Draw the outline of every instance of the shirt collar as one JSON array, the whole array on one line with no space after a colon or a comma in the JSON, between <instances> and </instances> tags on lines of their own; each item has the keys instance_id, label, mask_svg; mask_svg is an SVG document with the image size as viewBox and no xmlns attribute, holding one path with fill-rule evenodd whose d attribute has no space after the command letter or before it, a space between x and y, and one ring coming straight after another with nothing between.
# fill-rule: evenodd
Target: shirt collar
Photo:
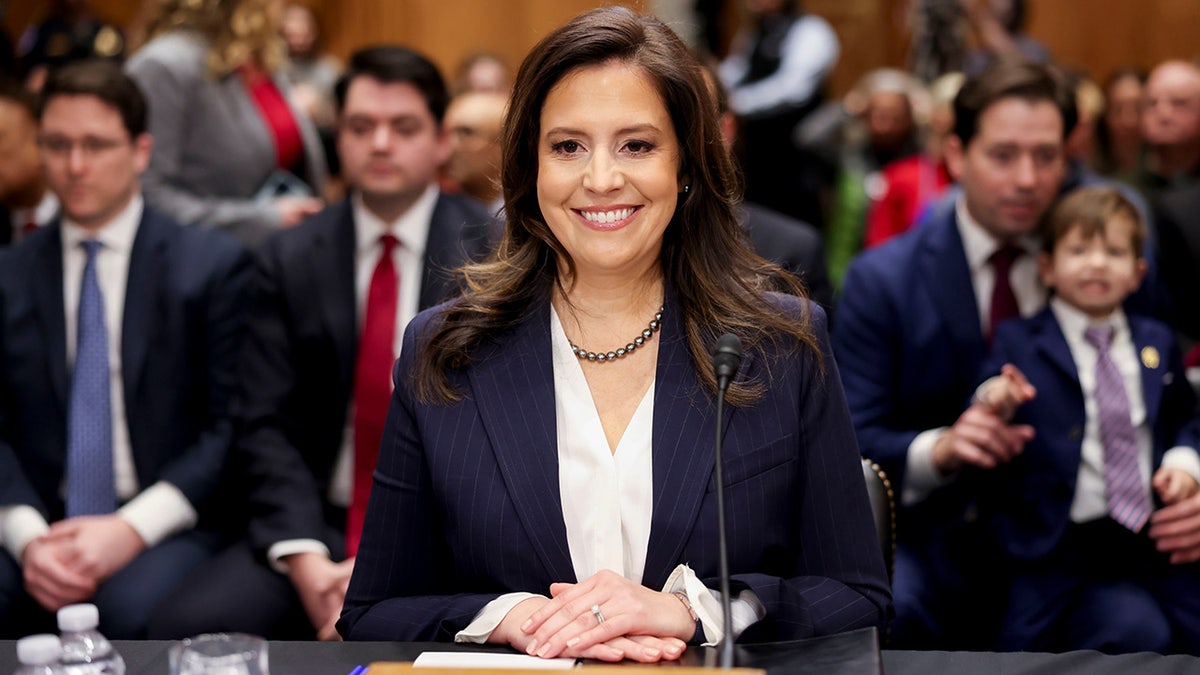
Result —
<instances>
[{"instance_id":1,"label":"shirt collar","mask_svg":"<svg viewBox=\"0 0 1200 675\"><path fill-rule=\"evenodd\" d=\"M433 213L439 194L439 190L436 184L431 184L404 214L391 223L386 223L364 206L360 194L354 193L351 198L352 211L356 228L357 251L359 254L370 253L378 243L381 236L388 232L396 237L403 248L417 254L423 254L428 236Z\"/></svg>"},{"instance_id":2,"label":"shirt collar","mask_svg":"<svg viewBox=\"0 0 1200 675\"><path fill-rule=\"evenodd\" d=\"M1107 317L1099 319L1092 318L1077 308L1068 304L1059 297L1055 296L1049 300L1049 305L1064 335L1071 341L1077 342L1083 340L1085 330L1090 327L1107 325L1112 327L1114 331L1114 339L1118 336L1126 334L1128 330L1128 324L1126 316L1122 308L1118 307Z\"/></svg>"},{"instance_id":3,"label":"shirt collar","mask_svg":"<svg viewBox=\"0 0 1200 675\"><path fill-rule=\"evenodd\" d=\"M1003 244L988 232L969 212L966 206L965 193L960 193L955 204L956 220L969 266L972 271L982 268L990 258ZM1038 239L1027 234L1013 243L1035 259L1040 250Z\"/></svg>"},{"instance_id":4,"label":"shirt collar","mask_svg":"<svg viewBox=\"0 0 1200 675\"><path fill-rule=\"evenodd\" d=\"M121 252L127 254L131 251L144 210L144 201L141 193L135 193L123 210L98 229L92 230L83 228L64 215L61 231L63 250L70 251L78 248L81 242L91 239L99 240L106 250Z\"/></svg>"}]
</instances>

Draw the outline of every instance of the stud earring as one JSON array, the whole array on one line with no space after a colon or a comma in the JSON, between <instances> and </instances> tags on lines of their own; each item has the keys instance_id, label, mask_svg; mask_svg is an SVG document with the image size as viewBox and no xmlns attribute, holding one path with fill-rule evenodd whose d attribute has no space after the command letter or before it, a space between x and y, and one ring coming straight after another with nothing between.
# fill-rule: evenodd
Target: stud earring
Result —
<instances>
[{"instance_id":1,"label":"stud earring","mask_svg":"<svg viewBox=\"0 0 1200 675\"><path fill-rule=\"evenodd\" d=\"M687 195L690 191L690 185L686 184L683 187L683 193Z\"/></svg>"}]
</instances>

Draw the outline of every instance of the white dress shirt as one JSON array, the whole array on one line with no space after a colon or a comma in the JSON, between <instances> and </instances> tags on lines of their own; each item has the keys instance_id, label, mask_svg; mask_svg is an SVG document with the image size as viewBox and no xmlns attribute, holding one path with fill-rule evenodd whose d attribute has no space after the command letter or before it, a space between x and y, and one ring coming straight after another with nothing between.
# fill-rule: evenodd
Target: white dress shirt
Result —
<instances>
[{"instance_id":1,"label":"white dress shirt","mask_svg":"<svg viewBox=\"0 0 1200 675\"><path fill-rule=\"evenodd\" d=\"M1109 349L1110 357L1124 382L1138 449L1138 464L1144 490L1150 495L1153 470L1153 434L1147 422L1142 379L1137 347L1133 342L1124 312L1119 308L1107 320L1095 321L1057 297L1050 300L1050 307L1062 330L1076 367L1085 402L1085 423L1081 446L1081 459L1076 487L1070 513L1073 522L1081 523L1107 516L1108 510L1104 472L1104 453L1100 430L1095 371L1098 354L1096 348L1085 340L1084 332L1091 325L1110 325L1115 329ZM1166 450L1161 466L1182 469L1200 482L1200 456L1194 448L1178 446Z\"/></svg>"},{"instance_id":2,"label":"white dress shirt","mask_svg":"<svg viewBox=\"0 0 1200 675\"><path fill-rule=\"evenodd\" d=\"M437 185L430 185L412 206L394 222L386 223L365 207L359 194L350 197L356 236L355 261L355 296L358 325L356 336L361 334L370 282L383 249L381 236L391 233L400 243L392 249L392 259L398 273L399 289L393 352L394 358L399 358L405 327L419 310L425 252L432 216L440 193ZM340 506L349 506L353 491L354 433L353 428L354 412L351 400L341 447L330 482L328 498L331 503ZM282 572L288 571L282 557L303 552L316 552L328 556L328 548L320 541L308 539L278 541L268 549L268 559L273 567Z\"/></svg>"},{"instance_id":3,"label":"white dress shirt","mask_svg":"<svg viewBox=\"0 0 1200 675\"><path fill-rule=\"evenodd\" d=\"M95 231L85 230L64 217L61 231L66 354L68 367L73 366L77 336L77 317L82 278L87 256L81 245L84 240L93 238L103 243L95 258L97 282L102 294L109 353L113 464L116 494L119 500L126 502L117 512L135 530L148 546L153 546L171 535L193 527L197 518L196 510L173 484L161 481L143 490L139 484L130 444L122 376L121 347L123 314L130 257L144 207L142 195L137 194L122 211L107 224ZM19 505L0 509L0 536L6 549L19 561L27 544L47 531L48 525L40 513L30 505Z\"/></svg>"},{"instance_id":4,"label":"white dress shirt","mask_svg":"<svg viewBox=\"0 0 1200 675\"><path fill-rule=\"evenodd\" d=\"M573 354L557 313L551 307L551 328L555 392L560 494L569 550L577 579L582 581L607 568L640 585L648 549L653 507L652 450L654 383L648 388L615 449L611 451L578 357ZM703 626L709 644L715 644L723 635L720 594L704 586L688 566L679 564L669 577L662 591L686 593ZM484 642L514 606L536 594L508 593L497 598L484 607L469 626L455 636L457 642ZM733 629L738 634L765 615L765 609L752 591L743 591L733 602Z\"/></svg>"},{"instance_id":5,"label":"white dress shirt","mask_svg":"<svg viewBox=\"0 0 1200 675\"><path fill-rule=\"evenodd\" d=\"M995 270L988 260L1003 244L986 231L968 211L964 194L960 195L955 205L956 223L961 237L979 313L981 332L988 335L992 292L995 286ZM902 503L907 506L922 502L931 491L952 481L954 476L943 476L933 463L933 447L949 426L924 431L916 436L909 447L906 459L906 478L901 497ZM1046 305L1046 291L1040 280L1037 267L1037 257L1040 251L1038 241L1032 237L1026 237L1014 243L1026 253L1014 259L1010 272L1010 282L1022 317L1032 316Z\"/></svg>"}]
</instances>

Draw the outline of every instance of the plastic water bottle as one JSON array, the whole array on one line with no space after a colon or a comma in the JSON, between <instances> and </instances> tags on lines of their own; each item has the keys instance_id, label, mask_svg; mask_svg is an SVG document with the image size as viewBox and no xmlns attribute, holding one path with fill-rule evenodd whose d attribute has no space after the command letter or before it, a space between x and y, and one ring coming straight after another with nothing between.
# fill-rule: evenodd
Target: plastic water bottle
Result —
<instances>
[{"instance_id":1,"label":"plastic water bottle","mask_svg":"<svg viewBox=\"0 0 1200 675\"><path fill-rule=\"evenodd\" d=\"M17 654L20 665L13 675L62 675L64 671L59 664L60 656L62 650L60 640L57 636L50 634L38 634L21 638L17 643Z\"/></svg>"},{"instance_id":2,"label":"plastic water bottle","mask_svg":"<svg viewBox=\"0 0 1200 675\"><path fill-rule=\"evenodd\" d=\"M125 662L116 652L109 641L97 630L99 615L97 607L92 604L76 604L61 608L56 615L61 637L62 654L61 659L65 673L72 675L125 675Z\"/></svg>"}]
</instances>

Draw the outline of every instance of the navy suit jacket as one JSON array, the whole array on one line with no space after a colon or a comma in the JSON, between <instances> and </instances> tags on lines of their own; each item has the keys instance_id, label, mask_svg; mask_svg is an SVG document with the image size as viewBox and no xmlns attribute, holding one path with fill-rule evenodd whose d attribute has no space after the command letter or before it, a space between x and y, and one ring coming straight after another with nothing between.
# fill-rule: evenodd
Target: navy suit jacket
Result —
<instances>
[{"instance_id":1,"label":"navy suit jacket","mask_svg":"<svg viewBox=\"0 0 1200 675\"><path fill-rule=\"evenodd\" d=\"M862 455L881 464L899 493L905 485L908 446L923 430L952 425L965 408L987 353L972 282L951 199L938 204L927 223L862 254L852 262L846 277L833 341ZM964 489L961 480L938 491L907 514L906 540L929 525L960 516Z\"/></svg>"},{"instance_id":2,"label":"navy suit jacket","mask_svg":"<svg viewBox=\"0 0 1200 675\"><path fill-rule=\"evenodd\" d=\"M1033 425L1037 436L1026 445L1023 453L989 475L987 503L996 510L991 521L997 538L1011 556L1032 561L1048 554L1056 547L1069 523L1081 455L1081 443L1086 420L1084 400L1074 359L1054 314L1049 308L1029 319L1007 322L998 328L984 376L996 375L1004 363L1014 363L1037 389L1037 398L1019 408L1013 422ZM1139 358L1147 424L1153 433L1153 468L1160 466L1164 451L1178 444L1200 449L1200 423L1196 415L1196 398L1184 374L1180 354L1171 330L1160 322L1128 314L1131 337L1139 356L1147 347L1156 350L1160 358L1150 368L1145 358Z\"/></svg>"},{"instance_id":3,"label":"navy suit jacket","mask_svg":"<svg viewBox=\"0 0 1200 675\"><path fill-rule=\"evenodd\" d=\"M346 428L358 342L359 320L356 316L355 271L356 229L349 200L325 209L297 227L276 234L259 249L256 277L252 287L252 313L240 376L235 474L249 482L248 493L252 508L249 534L254 547L262 552L278 541L303 538L320 539L339 551L343 542L328 540L333 535L325 525L328 489ZM424 258L419 307L428 308L451 297L458 290L451 270L487 253L489 219L483 208L465 197L440 194L431 217Z\"/></svg>"},{"instance_id":4,"label":"navy suit jacket","mask_svg":"<svg viewBox=\"0 0 1200 675\"><path fill-rule=\"evenodd\" d=\"M137 481L143 489L162 479L175 485L198 510L214 490L226 458L232 434L230 411L238 353L244 328L245 288L249 278L250 257L235 240L218 233L183 227L146 207L130 255L120 346L126 416ZM51 521L63 518L64 505L60 490L65 470L70 376L66 351L60 223L56 220L8 251L0 269L0 451L0 505L31 504Z\"/></svg>"},{"instance_id":5,"label":"navy suit jacket","mask_svg":"<svg viewBox=\"0 0 1200 675\"><path fill-rule=\"evenodd\" d=\"M424 312L410 324L395 372L396 384L355 569L338 628L350 640L449 640L497 595L520 590L547 595L551 582L576 582L567 542L559 489L549 303L534 305L520 325L481 346L471 366L450 376L465 398L451 405L428 405L417 402L408 376L437 312ZM766 618L743 633L742 641L792 639L884 623L891 595L867 500L855 443L835 363L827 346L824 313L815 308L813 327L821 342L824 374L811 351L773 361L768 382L765 358L748 353L737 378L759 378L768 385L762 401L750 407L726 410L724 473L729 508L729 557L735 589L750 588L766 606ZM680 305L669 295L659 338L653 422L653 513L643 585L659 590L677 564L686 563L712 588L718 576L713 458L714 398L698 381L679 321ZM777 296L782 311L799 316L802 300Z\"/></svg>"}]
</instances>

